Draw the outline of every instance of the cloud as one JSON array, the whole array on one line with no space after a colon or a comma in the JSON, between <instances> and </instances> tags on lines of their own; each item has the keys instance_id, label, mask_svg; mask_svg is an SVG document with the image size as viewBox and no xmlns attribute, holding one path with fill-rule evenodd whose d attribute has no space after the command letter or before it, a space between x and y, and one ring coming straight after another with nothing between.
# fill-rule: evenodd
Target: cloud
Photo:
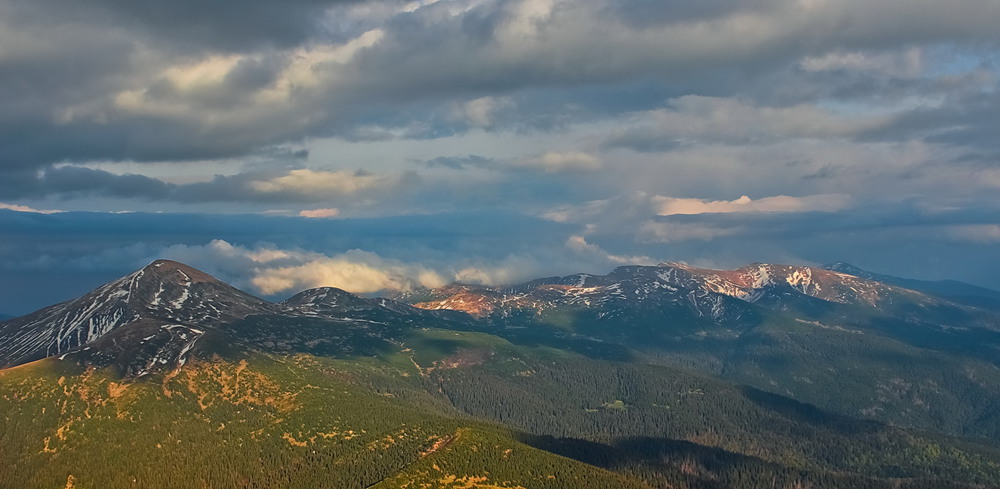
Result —
<instances>
[{"instance_id":1,"label":"cloud","mask_svg":"<svg viewBox=\"0 0 1000 489\"><path fill-rule=\"evenodd\" d=\"M582 152L553 152L549 151L540 155L518 160L512 163L513 167L520 168L531 169L549 173L591 172L600 169L602 165L601 161L596 157L590 154Z\"/></svg>"},{"instance_id":2,"label":"cloud","mask_svg":"<svg viewBox=\"0 0 1000 489\"><path fill-rule=\"evenodd\" d=\"M218 274L257 293L269 296L298 292L310 288L330 286L361 294L439 287L453 281L485 285L506 285L532 277L540 267L539 260L530 257L510 255L495 261L482 258L453 258L449 264L435 260L433 265L423 264L418 256L409 261L382 256L374 252L356 249L334 254L325 254L298 248L287 249L264 243L253 246L239 246L220 239L215 239L205 245L174 245L161 250L160 256L188 263L209 263L205 271Z\"/></svg>"},{"instance_id":3,"label":"cloud","mask_svg":"<svg viewBox=\"0 0 1000 489\"><path fill-rule=\"evenodd\" d=\"M44 214L52 214L64 212L65 211L59 210L41 210L32 208L32 207L21 205L4 203L0 202L0 209L4 210L8 210L18 212L22 212Z\"/></svg>"},{"instance_id":4,"label":"cloud","mask_svg":"<svg viewBox=\"0 0 1000 489\"><path fill-rule=\"evenodd\" d=\"M959 279L996 288L996 204L927 207L923 200L860 202L848 212L713 213L651 217L648 199L611 200L599 214L573 216L580 222L559 222L502 211L342 219L305 219L295 216L146 213L120 214L71 212L52 214L1 212L0 271L0 311L19 314L76 296L141 267L158 257L182 261L253 293L290 287L270 298L279 299L331 277L341 286L365 291L375 287L418 287L435 279L499 285L517 283L539 277L577 273L606 273L619 264L682 260L732 268L756 261L802 264L847 261L882 272L911 277ZM333 270L338 265L361 274L356 284ZM305 268L313 263L327 272L310 275ZM261 276L260 288L252 281Z\"/></svg>"},{"instance_id":5,"label":"cloud","mask_svg":"<svg viewBox=\"0 0 1000 489\"><path fill-rule=\"evenodd\" d=\"M612 198L585 202L580 204L562 205L552 209L546 209L540 215L544 218L556 222L582 222L595 219L606 213L613 203Z\"/></svg>"},{"instance_id":6,"label":"cloud","mask_svg":"<svg viewBox=\"0 0 1000 489\"><path fill-rule=\"evenodd\" d=\"M60 165L33 172L12 173L10 179L0 183L0 198L42 198L50 196L118 198L157 202L172 202L186 204L214 202L275 203L318 202L329 203L358 204L358 196L364 196L368 203L407 183L414 184L417 178L414 174L378 175L360 170L356 171L338 170L334 171L301 169L283 170L279 164L277 170L254 170L228 175L217 175L209 181L180 184L175 184L138 174L117 174L102 170L73 165Z\"/></svg>"},{"instance_id":7,"label":"cloud","mask_svg":"<svg viewBox=\"0 0 1000 489\"><path fill-rule=\"evenodd\" d=\"M1000 225L994 224L979 224L977 225L958 225L949 227L947 230L948 235L958 240L977 243L992 244L1000 243Z\"/></svg>"},{"instance_id":8,"label":"cloud","mask_svg":"<svg viewBox=\"0 0 1000 489\"><path fill-rule=\"evenodd\" d=\"M103 216L4 212L3 267L119 272L169 246L202 246L214 237L249 251L278 250L267 263L244 256L220 272L252 288L247 270L301 267L358 248L388 261L351 257L350 262L383 271L391 265L424 267L443 277L491 283L587 269L599 272L617 260L652 257L739 262L769 257L820 260L837 252L901 264L903 259L879 250L920 246L905 256L927 259L996 262L982 251L996 221L1000 152L995 119L1000 109L1000 70L996 65L1000 3L983 0L790 1L519 0L383 1L291 0L280 5L262 0L206 6L181 0L167 9L149 0L60 2L0 2L0 200L36 209L164 211L166 215ZM9 225L43 222L47 233L12 235ZM420 283L416 275L386 273L399 283ZM274 210L286 217L244 215ZM332 214L350 219L301 218Z\"/></svg>"},{"instance_id":9,"label":"cloud","mask_svg":"<svg viewBox=\"0 0 1000 489\"><path fill-rule=\"evenodd\" d=\"M642 112L635 115L631 127L614 131L603 143L606 148L623 147L641 151L660 151L696 141L736 144L758 144L763 141L793 138L845 138L864 134L887 125L892 119L881 115L838 115L815 105L801 104L785 107L763 107L740 99L686 95L668 101L668 108Z\"/></svg>"},{"instance_id":10,"label":"cloud","mask_svg":"<svg viewBox=\"0 0 1000 489\"><path fill-rule=\"evenodd\" d=\"M324 286L338 287L353 293L371 293L381 291L405 291L420 287L435 287L447 283L438 273L420 265L382 257L374 253L356 249L329 255L298 248L282 248L266 243L249 246L234 245L224 240L215 239L205 245L172 245L160 251L160 256L194 264L208 263L207 272L219 275L257 293L269 296Z\"/></svg>"},{"instance_id":11,"label":"cloud","mask_svg":"<svg viewBox=\"0 0 1000 489\"><path fill-rule=\"evenodd\" d=\"M637 230L637 239L642 242L653 243L673 243L687 241L706 241L741 234L745 231L744 227L739 225L733 226L722 226L714 224L691 222L668 222L646 221Z\"/></svg>"},{"instance_id":12,"label":"cloud","mask_svg":"<svg viewBox=\"0 0 1000 489\"><path fill-rule=\"evenodd\" d=\"M480 257L468 257L462 260L457 267L452 269L453 281L460 283L493 286L499 286L510 285L536 278L538 273L546 268L539 257L532 254L510 254L500 259L492 260L487 260Z\"/></svg>"},{"instance_id":13,"label":"cloud","mask_svg":"<svg viewBox=\"0 0 1000 489\"><path fill-rule=\"evenodd\" d=\"M584 236L578 235L574 235L569 237L566 242L566 247L577 253L596 256L612 264L621 265L654 265L658 261L646 256L615 255L608 252L596 244L588 243Z\"/></svg>"},{"instance_id":14,"label":"cloud","mask_svg":"<svg viewBox=\"0 0 1000 489\"><path fill-rule=\"evenodd\" d=\"M343 194L351 194L385 184L386 178L362 172L334 171L317 171L306 169L297 169L289 172L285 175L262 181L252 181L249 185L254 191L265 193L293 193L307 195Z\"/></svg>"},{"instance_id":15,"label":"cloud","mask_svg":"<svg viewBox=\"0 0 1000 489\"><path fill-rule=\"evenodd\" d=\"M487 167L499 165L496 160L477 155L471 154L463 157L453 156L442 156L422 161L418 160L415 161L431 168L437 167L441 167L459 170L462 169Z\"/></svg>"},{"instance_id":16,"label":"cloud","mask_svg":"<svg viewBox=\"0 0 1000 489\"><path fill-rule=\"evenodd\" d=\"M664 216L677 215L693 215L711 213L739 213L762 212L776 213L825 211L832 212L841 210L849 206L851 200L848 196L839 194L829 194L800 197L783 196L785 195L760 198L755 200L745 195L733 201L711 201L689 198L674 198L662 196L653 196L652 203L656 214Z\"/></svg>"},{"instance_id":17,"label":"cloud","mask_svg":"<svg viewBox=\"0 0 1000 489\"><path fill-rule=\"evenodd\" d=\"M424 130L404 130L405 137L445 137L473 128L505 129L557 121L623 113L638 84L653 88L648 96L676 99L690 95L728 99L740 94L794 92L816 100L807 85L834 96L853 80L843 80L838 68L887 64L880 57L905 59L924 48L950 44L978 56L997 40L995 24L1000 8L989 2L966 0L948 4L920 1L794 3L783 0L743 2L699 2L698 8L675 2L585 0L581 2L545 1L399 3L304 0L274 4L256 0L240 5L227 1L208 9L186 0L167 10L148 2L86 1L69 12L58 2L44 0L0 11L0 30L6 50L0 60L0 88L6 95L0 107L0 157L7 165L35 168L59 162L189 160L238 157L270 146L328 136L350 137L364 127L391 130L425 125ZM764 132L854 133L840 121L805 110L810 104L771 108L788 111ZM931 81L940 62L921 55L920 63L903 62L903 75ZM893 86L858 85L874 98L894 90ZM611 104L593 90L603 90L617 100ZM557 105L535 102L555 98Z\"/></svg>"},{"instance_id":18,"label":"cloud","mask_svg":"<svg viewBox=\"0 0 1000 489\"><path fill-rule=\"evenodd\" d=\"M309 218L331 218L339 216L339 210L335 208L321 208L319 209L313 209L303 210L298 213L299 216Z\"/></svg>"},{"instance_id":19,"label":"cloud","mask_svg":"<svg viewBox=\"0 0 1000 489\"><path fill-rule=\"evenodd\" d=\"M437 287L447 284L446 280L437 273L421 266L383 259L374 254L357 250L332 257L316 259L297 266L264 269L258 272L252 280L252 284L263 294L271 295L282 292L302 290L308 288L327 286L337 287L355 293L372 293L382 291L407 291L421 287Z\"/></svg>"},{"instance_id":20,"label":"cloud","mask_svg":"<svg viewBox=\"0 0 1000 489\"><path fill-rule=\"evenodd\" d=\"M487 96L474 99L457 105L453 111L453 116L457 119L467 121L470 125L478 127L489 127L493 125L495 113L500 110L511 104L511 97L501 97Z\"/></svg>"},{"instance_id":21,"label":"cloud","mask_svg":"<svg viewBox=\"0 0 1000 489\"><path fill-rule=\"evenodd\" d=\"M125 174L117 175L106 171L71 165L47 167L41 171L11 172L5 182L0 182L0 195L10 197L41 197L51 195L60 195L66 197L106 196L111 197L153 199L163 198L175 189L175 186L157 179L137 174Z\"/></svg>"},{"instance_id":22,"label":"cloud","mask_svg":"<svg viewBox=\"0 0 1000 489\"><path fill-rule=\"evenodd\" d=\"M803 58L799 64L806 71L815 72L844 70L867 71L886 74L897 77L906 78L915 77L923 73L925 66L923 51L915 46L907 50L898 52L871 53L862 51L846 52L829 52L819 56L808 56Z\"/></svg>"},{"instance_id":23,"label":"cloud","mask_svg":"<svg viewBox=\"0 0 1000 489\"><path fill-rule=\"evenodd\" d=\"M73 7L77 12L81 10L93 16L107 16L107 23L135 26L151 40L199 47L210 46L217 49L248 49L272 46L293 45L304 41L317 33L325 10L335 5L355 3L351 0L296 0L285 2L279 8L265 0L253 0L242 2L221 2L208 6L194 0L175 1L169 9L152 0L141 0L123 3L112 0L89 0ZM60 2L51 2L57 6Z\"/></svg>"}]
</instances>

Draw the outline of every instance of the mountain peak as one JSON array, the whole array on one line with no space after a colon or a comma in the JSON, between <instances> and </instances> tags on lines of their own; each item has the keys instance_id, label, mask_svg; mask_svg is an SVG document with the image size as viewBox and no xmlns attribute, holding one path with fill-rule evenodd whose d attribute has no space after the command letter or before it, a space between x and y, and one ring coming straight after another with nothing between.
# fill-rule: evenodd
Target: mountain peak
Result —
<instances>
[{"instance_id":1,"label":"mountain peak","mask_svg":"<svg viewBox=\"0 0 1000 489\"><path fill-rule=\"evenodd\" d=\"M156 260L144 268L117 280L107 283L76 299L51 306L22 317L10 320L0 325L0 365L12 365L70 351L93 342L131 324L158 324L189 329L245 317L252 314L269 312L276 309L273 305L222 282L206 273L179 262L167 260Z\"/></svg>"},{"instance_id":2,"label":"mountain peak","mask_svg":"<svg viewBox=\"0 0 1000 489\"><path fill-rule=\"evenodd\" d=\"M157 277L162 280L170 278L185 283L222 283L218 279L202 271L180 262L163 259L159 259L154 261L136 273L144 276L147 275Z\"/></svg>"},{"instance_id":3,"label":"mountain peak","mask_svg":"<svg viewBox=\"0 0 1000 489\"><path fill-rule=\"evenodd\" d=\"M867 278L866 275L870 275L870 272L848 263L840 261L825 264L818 268L835 272L858 276L863 278Z\"/></svg>"},{"instance_id":4,"label":"mountain peak","mask_svg":"<svg viewBox=\"0 0 1000 489\"><path fill-rule=\"evenodd\" d=\"M286 307L310 315L317 315L325 312L361 309L368 309L372 307L370 301L354 295L335 287L318 287L300 292L287 299L280 304Z\"/></svg>"}]
</instances>

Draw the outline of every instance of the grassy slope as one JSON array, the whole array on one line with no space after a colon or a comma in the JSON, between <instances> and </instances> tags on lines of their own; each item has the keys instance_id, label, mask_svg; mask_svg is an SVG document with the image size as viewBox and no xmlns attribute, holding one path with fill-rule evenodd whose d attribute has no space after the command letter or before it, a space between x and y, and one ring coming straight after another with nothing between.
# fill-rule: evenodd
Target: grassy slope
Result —
<instances>
[{"instance_id":1,"label":"grassy slope","mask_svg":"<svg viewBox=\"0 0 1000 489\"><path fill-rule=\"evenodd\" d=\"M176 373L131 383L119 383L109 371L82 371L70 364L51 359L0 372L0 487L19 488L47 487L106 488L152 487L171 488L212 487L367 487L384 480L424 482L416 487L643 487L625 477L527 446L515 440L509 432L476 422L443 416L430 405L422 409L359 386L349 364L301 355L292 357L253 356L241 362L218 361L189 364ZM469 458L461 447L477 446L479 457ZM576 481L570 485L559 485L550 481ZM531 472L520 472L517 467L532 467Z\"/></svg>"},{"instance_id":2,"label":"grassy slope","mask_svg":"<svg viewBox=\"0 0 1000 489\"><path fill-rule=\"evenodd\" d=\"M377 355L334 358L305 355L235 355L232 359L190 363L178 371L123 384L111 371L85 371L68 362L51 359L0 372L0 487L22 488L43 487L361 487L463 488L709 487L792 487L806 482L816 488L879 487L946 487L941 478L970 483L1000 480L1000 451L959 440L919 435L880 425L829 415L807 405L675 369L593 359L548 345L521 346L487 333L418 328L406 332L400 343ZM521 434L474 418L497 421L528 434Z\"/></svg>"}]
</instances>

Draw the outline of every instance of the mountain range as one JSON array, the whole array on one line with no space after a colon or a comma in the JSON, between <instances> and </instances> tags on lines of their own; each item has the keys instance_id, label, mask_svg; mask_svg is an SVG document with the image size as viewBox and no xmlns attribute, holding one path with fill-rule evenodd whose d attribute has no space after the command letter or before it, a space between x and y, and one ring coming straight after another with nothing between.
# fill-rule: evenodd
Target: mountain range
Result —
<instances>
[{"instance_id":1,"label":"mountain range","mask_svg":"<svg viewBox=\"0 0 1000 489\"><path fill-rule=\"evenodd\" d=\"M917 281L874 274L840 263L824 267L753 264L734 270L709 270L678 263L620 267L606 275L576 274L499 287L458 284L370 299L329 287L306 290L280 303L264 301L184 264L159 259L144 268L75 299L0 324L0 487L373 487L935 487L990 487L1000 476L1000 293L962 283ZM183 468L171 480L155 469L166 462Z\"/></svg>"}]
</instances>

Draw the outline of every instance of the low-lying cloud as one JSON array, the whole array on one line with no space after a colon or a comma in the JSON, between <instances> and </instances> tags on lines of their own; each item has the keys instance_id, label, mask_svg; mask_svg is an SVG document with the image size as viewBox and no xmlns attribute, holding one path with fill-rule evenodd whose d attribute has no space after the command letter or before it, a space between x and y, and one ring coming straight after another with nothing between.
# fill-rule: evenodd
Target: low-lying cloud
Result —
<instances>
[{"instance_id":1,"label":"low-lying cloud","mask_svg":"<svg viewBox=\"0 0 1000 489\"><path fill-rule=\"evenodd\" d=\"M317 209L309 209L303 210L298 213L299 216L309 218L333 218L338 217L340 213L338 209L334 208L319 208Z\"/></svg>"},{"instance_id":2,"label":"low-lying cloud","mask_svg":"<svg viewBox=\"0 0 1000 489\"><path fill-rule=\"evenodd\" d=\"M330 171L316 171L308 169L295 169L284 175L265 180L258 180L249 182L249 187L254 191L262 193L283 193L298 194L308 196L327 196L331 194L353 194L363 190L385 185L389 182L388 178L371 174L366 172Z\"/></svg>"},{"instance_id":3,"label":"low-lying cloud","mask_svg":"<svg viewBox=\"0 0 1000 489\"><path fill-rule=\"evenodd\" d=\"M781 195L754 199L744 195L737 199L730 201L708 201L700 199L686 198L674 198L662 196L653 196L652 203L656 214L664 216L679 215L690 215L720 213L785 213L822 211L827 212L834 212L847 208L851 201L849 196L837 194L829 194L798 197Z\"/></svg>"},{"instance_id":4,"label":"low-lying cloud","mask_svg":"<svg viewBox=\"0 0 1000 489\"><path fill-rule=\"evenodd\" d=\"M0 202L0 209L8 210L18 212L22 212L44 214L52 214L65 212L61 210L47 209L36 209L29 206L20 205L4 203Z\"/></svg>"},{"instance_id":5,"label":"low-lying cloud","mask_svg":"<svg viewBox=\"0 0 1000 489\"><path fill-rule=\"evenodd\" d=\"M344 254L312 260L297 266L273 268L264 268L257 272L251 282L258 292L268 295L317 287L336 287L350 292L363 294L383 291L408 291L419 288L438 287L446 284L447 280L436 272L417 265L385 260L371 253L354 250Z\"/></svg>"}]
</instances>

